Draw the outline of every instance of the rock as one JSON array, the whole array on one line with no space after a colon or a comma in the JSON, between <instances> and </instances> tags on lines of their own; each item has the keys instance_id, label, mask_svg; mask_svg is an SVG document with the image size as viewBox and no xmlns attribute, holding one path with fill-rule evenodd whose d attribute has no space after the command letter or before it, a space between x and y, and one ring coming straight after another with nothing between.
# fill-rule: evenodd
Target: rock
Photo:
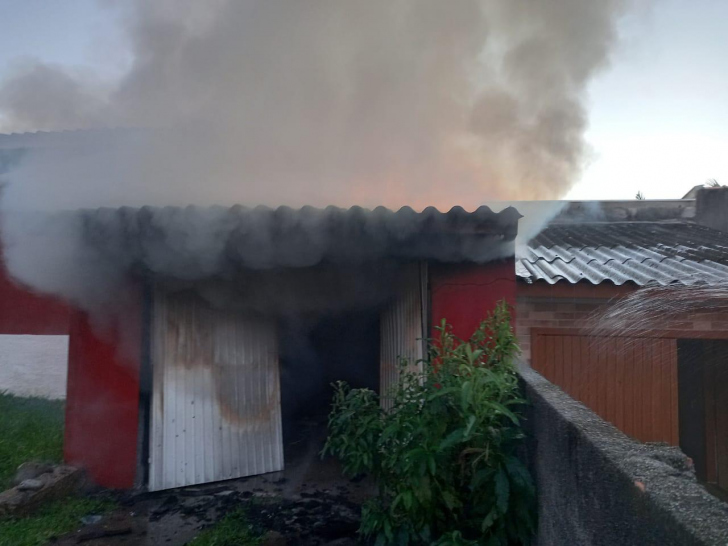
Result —
<instances>
[{"instance_id":1,"label":"rock","mask_svg":"<svg viewBox=\"0 0 728 546\"><path fill-rule=\"evenodd\" d=\"M180 505L178 497L175 495L169 495L161 504L152 510L149 517L149 521L157 521L167 514L171 512L175 512L180 510Z\"/></svg>"},{"instance_id":2,"label":"rock","mask_svg":"<svg viewBox=\"0 0 728 546\"><path fill-rule=\"evenodd\" d=\"M331 540L341 538L348 538L348 537L356 534L359 526L356 521L345 519L335 519L329 518L319 529L315 524L316 531L319 536Z\"/></svg>"},{"instance_id":3,"label":"rock","mask_svg":"<svg viewBox=\"0 0 728 546\"><path fill-rule=\"evenodd\" d=\"M34 479L43 474L53 471L53 466L48 464L31 461L22 464L18 467L13 482L13 486L30 479Z\"/></svg>"},{"instance_id":4,"label":"rock","mask_svg":"<svg viewBox=\"0 0 728 546\"><path fill-rule=\"evenodd\" d=\"M86 530L82 531L77 535L76 542L79 543L95 540L102 538L115 537L132 534L132 528L129 524L118 522L105 527L90 527Z\"/></svg>"},{"instance_id":5,"label":"rock","mask_svg":"<svg viewBox=\"0 0 728 546\"><path fill-rule=\"evenodd\" d=\"M355 538L344 537L325 543L324 546L355 546L359 543Z\"/></svg>"},{"instance_id":6,"label":"rock","mask_svg":"<svg viewBox=\"0 0 728 546\"><path fill-rule=\"evenodd\" d=\"M288 542L286 538L280 533L276 531L268 531L264 536L261 543L261 546L287 546Z\"/></svg>"},{"instance_id":7,"label":"rock","mask_svg":"<svg viewBox=\"0 0 728 546\"><path fill-rule=\"evenodd\" d=\"M44 482L40 480L36 479L26 479L21 482L17 487L18 491L37 491L43 488Z\"/></svg>"},{"instance_id":8,"label":"rock","mask_svg":"<svg viewBox=\"0 0 728 546\"><path fill-rule=\"evenodd\" d=\"M30 493L17 491L17 487L15 487L0 493L0 518L8 516L13 516L22 512L24 506Z\"/></svg>"},{"instance_id":9,"label":"rock","mask_svg":"<svg viewBox=\"0 0 728 546\"><path fill-rule=\"evenodd\" d=\"M215 493L216 496L221 497L225 497L230 496L235 494L235 491L231 490L228 489L228 490L221 491L217 493Z\"/></svg>"},{"instance_id":10,"label":"rock","mask_svg":"<svg viewBox=\"0 0 728 546\"><path fill-rule=\"evenodd\" d=\"M184 497L195 497L213 495L218 494L229 491L232 493L228 486L224 485L215 485L211 486L197 488L187 488L179 490L179 494Z\"/></svg>"},{"instance_id":11,"label":"rock","mask_svg":"<svg viewBox=\"0 0 728 546\"><path fill-rule=\"evenodd\" d=\"M54 468L52 473L45 473L34 479L25 480L19 485L0 494L0 515L10 515L18 517L29 515L48 502L66 497L78 489L83 482L83 473L77 468L60 465Z\"/></svg>"},{"instance_id":12,"label":"rock","mask_svg":"<svg viewBox=\"0 0 728 546\"><path fill-rule=\"evenodd\" d=\"M83 525L93 525L98 523L102 520L102 516L100 515L95 515L91 515L83 516L80 520Z\"/></svg>"}]
</instances>

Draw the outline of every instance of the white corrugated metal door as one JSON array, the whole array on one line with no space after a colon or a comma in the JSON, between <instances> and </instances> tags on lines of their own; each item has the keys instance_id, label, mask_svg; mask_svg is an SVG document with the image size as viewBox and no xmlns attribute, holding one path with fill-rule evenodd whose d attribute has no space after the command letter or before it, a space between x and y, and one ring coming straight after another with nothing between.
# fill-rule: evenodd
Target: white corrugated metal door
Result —
<instances>
[{"instance_id":1,"label":"white corrugated metal door","mask_svg":"<svg viewBox=\"0 0 728 546\"><path fill-rule=\"evenodd\" d=\"M382 312L380 320L380 399L383 408L390 408L392 401L387 395L398 382L400 370L400 362L403 357L409 361L411 370L421 371L422 367L420 360L424 357L426 344L427 298L427 268L426 263L411 265L407 274L407 281L400 295Z\"/></svg>"},{"instance_id":2,"label":"white corrugated metal door","mask_svg":"<svg viewBox=\"0 0 728 546\"><path fill-rule=\"evenodd\" d=\"M158 490L277 471L283 469L283 458L278 355L275 323L247 317L239 313L212 309L193 293L167 295L157 292L153 314L153 379L150 476L149 490Z\"/></svg>"}]
</instances>

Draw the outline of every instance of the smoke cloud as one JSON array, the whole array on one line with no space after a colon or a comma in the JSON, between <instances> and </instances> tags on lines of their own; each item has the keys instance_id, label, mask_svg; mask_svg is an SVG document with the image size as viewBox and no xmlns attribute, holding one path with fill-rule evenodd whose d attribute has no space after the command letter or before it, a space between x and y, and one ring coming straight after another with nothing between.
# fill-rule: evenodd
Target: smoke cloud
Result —
<instances>
[{"instance_id":1,"label":"smoke cloud","mask_svg":"<svg viewBox=\"0 0 728 546\"><path fill-rule=\"evenodd\" d=\"M367 2L246 0L137 2L117 6L130 42L132 62L128 73L118 82L96 82L92 75L40 63L26 65L0 87L0 113L3 131L54 130L108 127L152 128L147 134L98 136L72 154L38 150L13 175L4 199L8 206L52 207L213 204L412 206L476 206L487 199L537 199L561 197L580 171L585 146L582 134L586 125L584 91L592 76L607 63L623 1L552 0L548 2L487 0L372 0Z\"/></svg>"},{"instance_id":2,"label":"smoke cloud","mask_svg":"<svg viewBox=\"0 0 728 546\"><path fill-rule=\"evenodd\" d=\"M616 34L615 25L627 1L533 0L369 0L365 2L258 0L168 0L136 1L113 4L128 36L131 62L128 72L116 82L101 81L92 74L39 62L23 64L0 85L0 132L84 130L39 136L21 151L13 149L12 139L0 140L4 187L0 206L6 259L11 273L34 288L67 296L94 291L93 277L123 277L118 265L91 251L80 237L82 218L70 214L53 223L22 212L104 207L162 205L377 206L436 206L442 210L458 204L470 210L487 201L509 199L554 199L562 196L581 171L585 148L585 91L592 77L607 64ZM96 284L99 299L109 287Z\"/></svg>"}]
</instances>

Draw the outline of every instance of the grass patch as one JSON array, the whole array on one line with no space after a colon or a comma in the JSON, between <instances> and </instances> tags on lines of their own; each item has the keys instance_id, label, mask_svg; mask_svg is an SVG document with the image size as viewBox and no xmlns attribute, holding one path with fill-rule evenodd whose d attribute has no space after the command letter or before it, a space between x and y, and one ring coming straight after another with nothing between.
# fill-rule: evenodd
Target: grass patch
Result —
<instances>
[{"instance_id":1,"label":"grass patch","mask_svg":"<svg viewBox=\"0 0 728 546\"><path fill-rule=\"evenodd\" d=\"M43 546L53 537L61 536L74 530L80 526L80 518L85 515L92 514L101 514L109 511L116 505L109 501L73 497L54 502L43 508L34 515L22 518L0 519L0 546Z\"/></svg>"},{"instance_id":2,"label":"grass patch","mask_svg":"<svg viewBox=\"0 0 728 546\"><path fill-rule=\"evenodd\" d=\"M261 542L261 536L250 523L243 509L237 509L224 517L212 527L205 530L196 537L190 542L190 546L258 546Z\"/></svg>"},{"instance_id":3,"label":"grass patch","mask_svg":"<svg viewBox=\"0 0 728 546\"><path fill-rule=\"evenodd\" d=\"M58 463L62 461L63 448L64 402L60 400L51 400L34 397L19 397L0 392L0 490L6 489L14 476L18 465L29 460Z\"/></svg>"}]
</instances>

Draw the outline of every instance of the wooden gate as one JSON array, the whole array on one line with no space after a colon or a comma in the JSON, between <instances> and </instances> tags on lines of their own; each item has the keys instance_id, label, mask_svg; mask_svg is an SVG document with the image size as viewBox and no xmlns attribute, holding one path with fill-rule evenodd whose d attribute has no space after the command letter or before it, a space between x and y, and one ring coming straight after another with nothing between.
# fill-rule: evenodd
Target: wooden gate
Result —
<instances>
[{"instance_id":1,"label":"wooden gate","mask_svg":"<svg viewBox=\"0 0 728 546\"><path fill-rule=\"evenodd\" d=\"M676 339L653 337L594 337L561 332L540 332L534 328L532 332L532 367L571 396L585 404L601 417L610 422L627 434L643 442L666 442L673 445L679 445L678 412L677 345Z\"/></svg>"}]
</instances>

